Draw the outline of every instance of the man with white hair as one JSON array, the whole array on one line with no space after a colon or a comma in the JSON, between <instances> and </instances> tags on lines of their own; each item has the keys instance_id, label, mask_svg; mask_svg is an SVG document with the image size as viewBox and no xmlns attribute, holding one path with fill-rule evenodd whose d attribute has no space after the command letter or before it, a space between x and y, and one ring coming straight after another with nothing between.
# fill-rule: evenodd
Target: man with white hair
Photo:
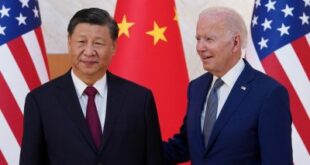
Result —
<instances>
[{"instance_id":1,"label":"man with white hair","mask_svg":"<svg viewBox=\"0 0 310 165\"><path fill-rule=\"evenodd\" d=\"M292 159L291 128L292 121L290 111L288 92L283 86L270 77L252 68L246 60L242 58L242 49L245 48L247 35L245 23L240 15L235 11L229 8L223 7L212 7L204 10L199 16L196 32L197 43L196 48L202 62L204 69L208 72L190 82L188 90L188 105L187 113L179 133L164 143L165 155L168 164L172 164L191 160L192 165L219 165L223 164L227 165L232 164L242 165L247 164L289 165L293 164Z\"/></svg>"}]
</instances>

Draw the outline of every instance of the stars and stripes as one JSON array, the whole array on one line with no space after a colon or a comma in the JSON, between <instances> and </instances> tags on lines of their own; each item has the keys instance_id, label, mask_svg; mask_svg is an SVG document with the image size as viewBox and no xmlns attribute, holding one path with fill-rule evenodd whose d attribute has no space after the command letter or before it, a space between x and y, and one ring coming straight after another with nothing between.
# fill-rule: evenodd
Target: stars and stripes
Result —
<instances>
[{"instance_id":1,"label":"stars and stripes","mask_svg":"<svg viewBox=\"0 0 310 165\"><path fill-rule=\"evenodd\" d=\"M310 133L308 130L310 126L310 55L310 26L309 22L310 12L310 0L255 0L253 15L251 22L251 37L246 57L254 66L277 80L281 83L288 89L290 97L291 112L293 120L293 153L295 164L310 164Z\"/></svg>"},{"instance_id":2,"label":"stars and stripes","mask_svg":"<svg viewBox=\"0 0 310 165\"><path fill-rule=\"evenodd\" d=\"M308 0L293 0L283 1L270 0L266 1L258 1L260 2L255 4L261 4L261 6L256 6L253 14L252 25L252 29L251 31L254 43L259 55L260 59L262 59L269 54L280 47L285 45L309 32L310 24L309 25L310 6L305 8L304 4L308 4L305 2Z\"/></svg>"},{"instance_id":3,"label":"stars and stripes","mask_svg":"<svg viewBox=\"0 0 310 165\"><path fill-rule=\"evenodd\" d=\"M18 164L19 158L20 147L22 136L23 112L23 108L26 94L32 89L49 80L46 55L41 28L40 27L41 23L38 3L37 0L15 0L13 1L5 0L0 2L0 92L0 160L0 164Z\"/></svg>"}]
</instances>

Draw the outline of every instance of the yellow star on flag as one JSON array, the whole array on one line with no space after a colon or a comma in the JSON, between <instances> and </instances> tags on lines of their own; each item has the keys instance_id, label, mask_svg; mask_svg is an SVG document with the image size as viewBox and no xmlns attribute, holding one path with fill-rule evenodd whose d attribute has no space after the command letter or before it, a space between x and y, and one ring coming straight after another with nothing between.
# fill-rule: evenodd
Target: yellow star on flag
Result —
<instances>
[{"instance_id":1,"label":"yellow star on flag","mask_svg":"<svg viewBox=\"0 0 310 165\"><path fill-rule=\"evenodd\" d=\"M178 22L178 13L176 9L177 8L174 8L175 14L174 18L172 19Z\"/></svg>"},{"instance_id":2,"label":"yellow star on flag","mask_svg":"<svg viewBox=\"0 0 310 165\"><path fill-rule=\"evenodd\" d=\"M127 22L126 15L124 15L121 23L118 23L119 31L118 37L119 36L121 36L123 34L127 36L128 38L129 36L129 28L133 26L135 24L132 22Z\"/></svg>"},{"instance_id":3,"label":"yellow star on flag","mask_svg":"<svg viewBox=\"0 0 310 165\"><path fill-rule=\"evenodd\" d=\"M152 31L148 31L146 34L150 35L154 37L154 45L156 45L159 40L163 40L163 41L167 42L167 40L164 34L165 30L166 32L167 27L159 27L157 23L156 22L155 20L153 24L153 29Z\"/></svg>"}]
</instances>

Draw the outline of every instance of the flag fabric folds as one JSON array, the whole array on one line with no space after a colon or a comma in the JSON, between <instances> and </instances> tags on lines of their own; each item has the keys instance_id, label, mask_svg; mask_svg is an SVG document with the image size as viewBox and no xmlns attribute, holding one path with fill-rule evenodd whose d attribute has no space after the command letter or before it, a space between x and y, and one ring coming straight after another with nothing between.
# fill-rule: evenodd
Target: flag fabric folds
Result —
<instances>
[{"instance_id":1,"label":"flag fabric folds","mask_svg":"<svg viewBox=\"0 0 310 165\"><path fill-rule=\"evenodd\" d=\"M188 83L188 76L179 28L176 6L174 0L158 0L154 1L144 0L118 0L115 12L115 18L120 29L117 52L113 58L110 70L119 75L151 89L155 97L161 128L163 138L166 139L178 131L185 115L187 98L186 94Z\"/></svg>"},{"instance_id":2,"label":"flag fabric folds","mask_svg":"<svg viewBox=\"0 0 310 165\"><path fill-rule=\"evenodd\" d=\"M46 55L41 26L39 7L37 0L15 0L13 1L5 0L0 2L0 140L0 164L18 164L21 141L22 140L23 108L26 94L32 89L49 80Z\"/></svg>"},{"instance_id":3,"label":"flag fabric folds","mask_svg":"<svg viewBox=\"0 0 310 165\"><path fill-rule=\"evenodd\" d=\"M293 149L294 163L298 165L301 164L310 164L310 133L309 129L310 125L310 54L310 0L256 0L255 2L253 14L251 22L251 29L248 50L245 57L258 69L264 72L277 80L285 86L288 90L290 98L290 104L293 123Z\"/></svg>"}]
</instances>

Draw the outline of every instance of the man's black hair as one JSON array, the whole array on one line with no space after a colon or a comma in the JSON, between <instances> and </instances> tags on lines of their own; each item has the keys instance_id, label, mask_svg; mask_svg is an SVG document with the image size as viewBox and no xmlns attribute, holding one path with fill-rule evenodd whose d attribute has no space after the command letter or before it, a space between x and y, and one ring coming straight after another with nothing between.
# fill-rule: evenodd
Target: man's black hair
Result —
<instances>
[{"instance_id":1,"label":"man's black hair","mask_svg":"<svg viewBox=\"0 0 310 165\"><path fill-rule=\"evenodd\" d=\"M102 9L96 8L89 8L87 9L83 9L79 11L72 17L70 21L67 29L69 36L71 36L76 26L80 23L87 23L95 25L107 25L109 29L111 38L114 40L117 40L118 36L119 29L117 24L114 20L109 14L108 12Z\"/></svg>"}]
</instances>

